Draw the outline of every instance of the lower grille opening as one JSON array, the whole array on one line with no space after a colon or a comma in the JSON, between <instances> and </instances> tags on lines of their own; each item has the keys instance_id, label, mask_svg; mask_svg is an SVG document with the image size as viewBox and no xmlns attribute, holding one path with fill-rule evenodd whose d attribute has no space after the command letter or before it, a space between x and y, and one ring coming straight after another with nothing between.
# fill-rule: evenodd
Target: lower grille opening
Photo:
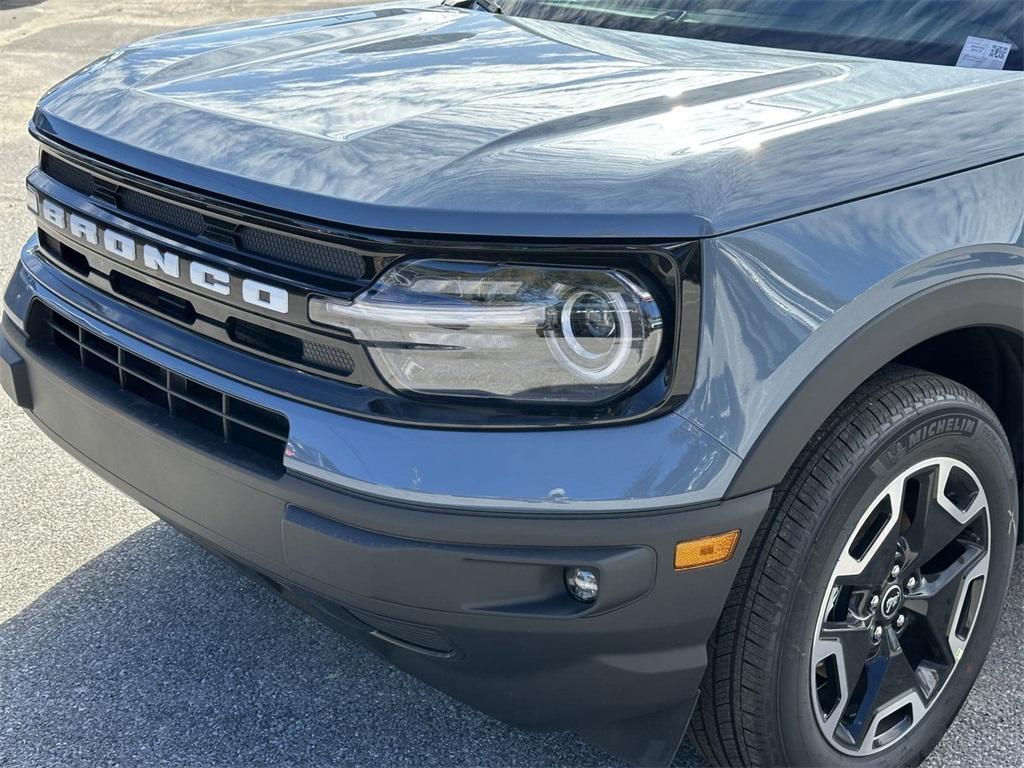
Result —
<instances>
[{"instance_id":1,"label":"lower grille opening","mask_svg":"<svg viewBox=\"0 0 1024 768\"><path fill-rule=\"evenodd\" d=\"M350 375L354 369L354 361L347 351L335 345L300 338L232 318L228 324L229 336L236 342L260 352L313 368L340 375Z\"/></svg>"},{"instance_id":2,"label":"lower grille opening","mask_svg":"<svg viewBox=\"0 0 1024 768\"><path fill-rule=\"evenodd\" d=\"M121 390L128 392L228 443L254 452L278 465L282 463L289 430L288 420L282 414L234 397L195 380L185 377L103 339L67 317L37 302L33 309L32 328L46 328L53 347L85 368L99 375ZM43 313L41 320L35 313Z\"/></svg>"},{"instance_id":3,"label":"lower grille opening","mask_svg":"<svg viewBox=\"0 0 1024 768\"><path fill-rule=\"evenodd\" d=\"M178 297L117 271L111 271L110 276L110 282L112 290L121 296L144 306L160 314L187 324L193 324L196 318L196 312L194 306L190 301Z\"/></svg>"},{"instance_id":4,"label":"lower grille opening","mask_svg":"<svg viewBox=\"0 0 1024 768\"><path fill-rule=\"evenodd\" d=\"M84 255L61 242L46 232L39 230L38 235L40 243L51 258L77 274L84 276L88 276L91 270L88 260Z\"/></svg>"}]
</instances>

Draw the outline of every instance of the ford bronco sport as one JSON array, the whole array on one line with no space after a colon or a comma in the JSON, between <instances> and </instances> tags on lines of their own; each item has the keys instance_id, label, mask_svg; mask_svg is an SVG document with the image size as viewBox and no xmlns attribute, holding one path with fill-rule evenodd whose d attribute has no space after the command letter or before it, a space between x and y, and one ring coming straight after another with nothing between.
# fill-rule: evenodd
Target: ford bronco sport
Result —
<instances>
[{"instance_id":1,"label":"ford bronco sport","mask_svg":"<svg viewBox=\"0 0 1024 768\"><path fill-rule=\"evenodd\" d=\"M111 53L43 95L29 126L41 152L26 184L37 227L4 294L0 383L57 444L171 524L403 669L487 713L527 728L572 729L611 753L640 765L667 766L688 729L709 761L739 765L911 766L924 759L960 708L985 659L1004 600L1019 532L1024 316L1024 7L1020 2L924 0L452 0L350 8L160 36Z\"/></svg>"}]
</instances>

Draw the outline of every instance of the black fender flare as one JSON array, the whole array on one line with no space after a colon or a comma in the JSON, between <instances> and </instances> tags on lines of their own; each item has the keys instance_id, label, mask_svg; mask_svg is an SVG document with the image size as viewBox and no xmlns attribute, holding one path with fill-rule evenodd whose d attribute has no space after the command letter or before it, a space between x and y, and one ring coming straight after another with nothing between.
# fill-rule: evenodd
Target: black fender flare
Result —
<instances>
[{"instance_id":1,"label":"black fender flare","mask_svg":"<svg viewBox=\"0 0 1024 768\"><path fill-rule=\"evenodd\" d=\"M802 449L831 413L863 382L888 363L920 343L949 331L982 326L1004 328L1024 337L1024 280L1007 273L989 273L948 281L920 291L871 319L830 353L806 378L776 413L746 455L726 494L727 499L775 486L782 480Z\"/></svg>"}]
</instances>

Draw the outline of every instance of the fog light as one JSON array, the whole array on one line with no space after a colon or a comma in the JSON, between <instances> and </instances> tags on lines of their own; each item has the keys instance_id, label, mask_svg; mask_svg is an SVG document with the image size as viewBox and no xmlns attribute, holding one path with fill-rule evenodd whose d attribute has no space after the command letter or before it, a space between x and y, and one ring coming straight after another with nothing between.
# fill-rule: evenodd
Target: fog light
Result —
<instances>
[{"instance_id":1,"label":"fog light","mask_svg":"<svg viewBox=\"0 0 1024 768\"><path fill-rule=\"evenodd\" d=\"M576 567L566 568L565 577L567 589L574 598L582 602L589 603L594 601L597 597L599 589L598 576L596 572L588 568Z\"/></svg>"},{"instance_id":2,"label":"fog light","mask_svg":"<svg viewBox=\"0 0 1024 768\"><path fill-rule=\"evenodd\" d=\"M728 561L733 556L740 534L740 530L733 530L728 532L692 540L678 542L675 549L674 566L676 570L683 570L708 566Z\"/></svg>"}]
</instances>

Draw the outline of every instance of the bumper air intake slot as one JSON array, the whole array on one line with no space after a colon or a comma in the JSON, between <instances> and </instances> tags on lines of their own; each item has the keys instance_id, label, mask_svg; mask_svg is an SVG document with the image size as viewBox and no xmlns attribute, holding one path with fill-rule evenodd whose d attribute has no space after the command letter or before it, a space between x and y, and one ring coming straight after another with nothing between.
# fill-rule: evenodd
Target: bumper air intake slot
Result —
<instances>
[{"instance_id":1,"label":"bumper air intake slot","mask_svg":"<svg viewBox=\"0 0 1024 768\"><path fill-rule=\"evenodd\" d=\"M76 250L58 240L48 233L40 229L38 235L40 243L47 255L61 266L83 277L87 277L92 271L87 257Z\"/></svg>"},{"instance_id":2,"label":"bumper air intake slot","mask_svg":"<svg viewBox=\"0 0 1024 768\"><path fill-rule=\"evenodd\" d=\"M161 409L177 419L186 421L225 443L253 452L281 466L290 428L286 417L276 412L234 397L202 383L176 373L106 340L62 314L36 301L32 311L31 327L36 329L34 343L47 342L67 359L105 379L111 387L122 390Z\"/></svg>"},{"instance_id":3,"label":"bumper air intake slot","mask_svg":"<svg viewBox=\"0 0 1024 768\"><path fill-rule=\"evenodd\" d=\"M343 376L351 374L354 369L354 362L350 354L340 347L330 344L297 337L240 320L232 317L228 322L228 333L233 341L256 351L312 368Z\"/></svg>"},{"instance_id":4,"label":"bumper air intake slot","mask_svg":"<svg viewBox=\"0 0 1024 768\"><path fill-rule=\"evenodd\" d=\"M109 277L112 290L117 294L162 315L186 324L194 324L196 317L196 312L193 304L188 300L175 296L122 273L113 271Z\"/></svg>"}]
</instances>

